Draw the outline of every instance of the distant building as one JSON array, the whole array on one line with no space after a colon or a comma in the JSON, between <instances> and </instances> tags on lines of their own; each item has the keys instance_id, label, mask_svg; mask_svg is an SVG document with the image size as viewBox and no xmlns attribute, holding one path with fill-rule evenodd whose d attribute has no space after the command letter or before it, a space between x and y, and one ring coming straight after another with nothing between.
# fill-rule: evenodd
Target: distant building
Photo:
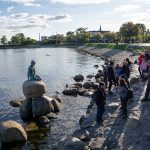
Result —
<instances>
[{"instance_id":1,"label":"distant building","mask_svg":"<svg viewBox=\"0 0 150 150\"><path fill-rule=\"evenodd\" d=\"M110 31L103 31L101 28L101 24L100 27L98 31L92 30L94 31L87 31L91 34L94 35L98 34L102 34L102 35L106 33L110 33Z\"/></svg>"},{"instance_id":2,"label":"distant building","mask_svg":"<svg viewBox=\"0 0 150 150\"><path fill-rule=\"evenodd\" d=\"M41 41L43 41L49 38L47 37L49 36L41 36Z\"/></svg>"}]
</instances>

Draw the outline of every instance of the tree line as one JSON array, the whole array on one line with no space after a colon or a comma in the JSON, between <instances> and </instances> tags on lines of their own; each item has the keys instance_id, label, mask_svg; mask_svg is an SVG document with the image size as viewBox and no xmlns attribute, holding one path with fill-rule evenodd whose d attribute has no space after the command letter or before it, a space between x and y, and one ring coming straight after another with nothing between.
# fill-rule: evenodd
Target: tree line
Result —
<instances>
[{"instance_id":1,"label":"tree line","mask_svg":"<svg viewBox=\"0 0 150 150\"><path fill-rule=\"evenodd\" d=\"M5 35L0 38L0 41L2 45L25 45L48 44L52 44L71 43L92 43L96 42L109 43L130 43L128 42L146 43L150 42L150 33L149 29L147 29L145 25L140 23L135 24L132 22L129 22L122 24L118 32L109 32L102 34L97 32L96 34L92 34L86 30L88 29L83 27L79 28L75 31L74 32L70 31L67 32L65 36L61 34L53 35L41 41L38 41L29 37L24 37L26 36L22 33L17 34L11 37L10 41L8 41Z\"/></svg>"}]
</instances>

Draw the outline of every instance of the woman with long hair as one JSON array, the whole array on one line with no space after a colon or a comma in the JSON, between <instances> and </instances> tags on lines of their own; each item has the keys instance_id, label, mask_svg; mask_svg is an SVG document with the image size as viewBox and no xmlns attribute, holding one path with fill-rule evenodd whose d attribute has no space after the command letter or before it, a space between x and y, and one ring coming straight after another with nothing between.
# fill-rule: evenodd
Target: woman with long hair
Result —
<instances>
[{"instance_id":1,"label":"woman with long hair","mask_svg":"<svg viewBox=\"0 0 150 150\"><path fill-rule=\"evenodd\" d=\"M126 79L120 78L119 83L119 90L118 88L121 102L122 114L123 118L127 118L127 110L128 96L128 86L125 80Z\"/></svg>"}]
</instances>

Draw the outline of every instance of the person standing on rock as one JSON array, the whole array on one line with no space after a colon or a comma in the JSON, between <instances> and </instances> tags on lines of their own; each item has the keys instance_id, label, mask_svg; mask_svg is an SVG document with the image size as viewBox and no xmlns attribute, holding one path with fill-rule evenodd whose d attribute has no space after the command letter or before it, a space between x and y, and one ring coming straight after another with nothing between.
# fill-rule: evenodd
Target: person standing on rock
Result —
<instances>
[{"instance_id":1,"label":"person standing on rock","mask_svg":"<svg viewBox=\"0 0 150 150\"><path fill-rule=\"evenodd\" d=\"M121 74L122 70L120 66L118 65L120 64L116 64L115 68L114 69L115 79L115 83L118 88L118 84L119 78Z\"/></svg>"},{"instance_id":2,"label":"person standing on rock","mask_svg":"<svg viewBox=\"0 0 150 150\"><path fill-rule=\"evenodd\" d=\"M97 111L96 120L98 124L101 124L103 121L102 117L105 110L106 99L105 88L105 83L101 82L100 82L98 87L93 94L92 97L93 100L97 106Z\"/></svg>"},{"instance_id":3,"label":"person standing on rock","mask_svg":"<svg viewBox=\"0 0 150 150\"><path fill-rule=\"evenodd\" d=\"M127 61L125 61L124 60L123 65L121 69L122 69L122 74L124 74L128 79L130 76L130 69Z\"/></svg>"},{"instance_id":4,"label":"person standing on rock","mask_svg":"<svg viewBox=\"0 0 150 150\"><path fill-rule=\"evenodd\" d=\"M106 65L101 67L103 68L103 80L105 84L106 89L107 88L108 80L108 66Z\"/></svg>"},{"instance_id":5,"label":"person standing on rock","mask_svg":"<svg viewBox=\"0 0 150 150\"><path fill-rule=\"evenodd\" d=\"M114 62L111 61L108 67L108 77L109 85L108 90L109 94L113 94L113 91L112 93L111 89L113 82L115 85L115 81L114 68Z\"/></svg>"},{"instance_id":6,"label":"person standing on rock","mask_svg":"<svg viewBox=\"0 0 150 150\"><path fill-rule=\"evenodd\" d=\"M148 80L146 90L144 98L143 97L141 101L149 101L149 97L150 89L150 59L147 63L148 67L148 76L147 74Z\"/></svg>"},{"instance_id":7,"label":"person standing on rock","mask_svg":"<svg viewBox=\"0 0 150 150\"><path fill-rule=\"evenodd\" d=\"M139 56L137 60L137 64L139 65L138 70L139 72L141 77L142 77L142 73L140 67L140 66L142 63L144 57L144 53L143 55L140 51Z\"/></svg>"},{"instance_id":8,"label":"person standing on rock","mask_svg":"<svg viewBox=\"0 0 150 150\"><path fill-rule=\"evenodd\" d=\"M35 70L35 66L36 62L33 60L32 59L31 64L28 68L28 73L27 74L28 80L34 80L35 78L36 71Z\"/></svg>"},{"instance_id":9,"label":"person standing on rock","mask_svg":"<svg viewBox=\"0 0 150 150\"><path fill-rule=\"evenodd\" d=\"M127 110L128 96L128 86L125 80L126 79L121 78L119 81L119 88L118 89L121 102L122 114L123 118L127 118Z\"/></svg>"}]
</instances>

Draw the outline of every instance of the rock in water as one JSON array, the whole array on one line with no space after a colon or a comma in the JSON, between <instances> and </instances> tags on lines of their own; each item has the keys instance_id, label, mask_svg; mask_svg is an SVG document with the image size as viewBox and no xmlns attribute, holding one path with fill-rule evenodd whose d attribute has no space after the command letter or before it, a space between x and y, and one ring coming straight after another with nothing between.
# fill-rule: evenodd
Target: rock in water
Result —
<instances>
[{"instance_id":1,"label":"rock in water","mask_svg":"<svg viewBox=\"0 0 150 150\"><path fill-rule=\"evenodd\" d=\"M13 107L20 107L21 106L21 102L19 101L12 100L12 102L11 100L9 104Z\"/></svg>"},{"instance_id":2,"label":"rock in water","mask_svg":"<svg viewBox=\"0 0 150 150\"><path fill-rule=\"evenodd\" d=\"M20 115L22 119L22 120L27 121L31 120L32 118L33 120L32 109L32 99L27 99L23 101L20 107Z\"/></svg>"},{"instance_id":3,"label":"rock in water","mask_svg":"<svg viewBox=\"0 0 150 150\"><path fill-rule=\"evenodd\" d=\"M19 142L23 142L27 141L27 136L26 132L22 126L18 123L14 121L8 120L10 121L3 122L1 123L0 128L0 133L2 142L8 143Z\"/></svg>"},{"instance_id":4,"label":"rock in water","mask_svg":"<svg viewBox=\"0 0 150 150\"><path fill-rule=\"evenodd\" d=\"M32 98L36 97L41 96L48 91L47 90L45 83L42 81L25 81L23 84L23 92L26 98Z\"/></svg>"},{"instance_id":5,"label":"rock in water","mask_svg":"<svg viewBox=\"0 0 150 150\"><path fill-rule=\"evenodd\" d=\"M56 99L52 99L52 101L51 102L54 109L54 113L60 112L61 106L62 108L62 103L61 103Z\"/></svg>"},{"instance_id":6,"label":"rock in water","mask_svg":"<svg viewBox=\"0 0 150 150\"><path fill-rule=\"evenodd\" d=\"M91 82L86 82L83 84L83 88L88 89L90 89L92 86Z\"/></svg>"},{"instance_id":7,"label":"rock in water","mask_svg":"<svg viewBox=\"0 0 150 150\"><path fill-rule=\"evenodd\" d=\"M64 89L62 93L65 95L77 95L77 89L75 88L67 88L65 89Z\"/></svg>"},{"instance_id":8,"label":"rock in water","mask_svg":"<svg viewBox=\"0 0 150 150\"><path fill-rule=\"evenodd\" d=\"M75 76L74 79L76 82L79 82L84 80L84 76L80 74L79 74Z\"/></svg>"},{"instance_id":9,"label":"rock in water","mask_svg":"<svg viewBox=\"0 0 150 150\"><path fill-rule=\"evenodd\" d=\"M33 117L38 117L45 116L51 112L54 112L54 109L51 102L52 100L53 99L46 96L42 96L40 97L34 98L32 101L32 109Z\"/></svg>"}]
</instances>

